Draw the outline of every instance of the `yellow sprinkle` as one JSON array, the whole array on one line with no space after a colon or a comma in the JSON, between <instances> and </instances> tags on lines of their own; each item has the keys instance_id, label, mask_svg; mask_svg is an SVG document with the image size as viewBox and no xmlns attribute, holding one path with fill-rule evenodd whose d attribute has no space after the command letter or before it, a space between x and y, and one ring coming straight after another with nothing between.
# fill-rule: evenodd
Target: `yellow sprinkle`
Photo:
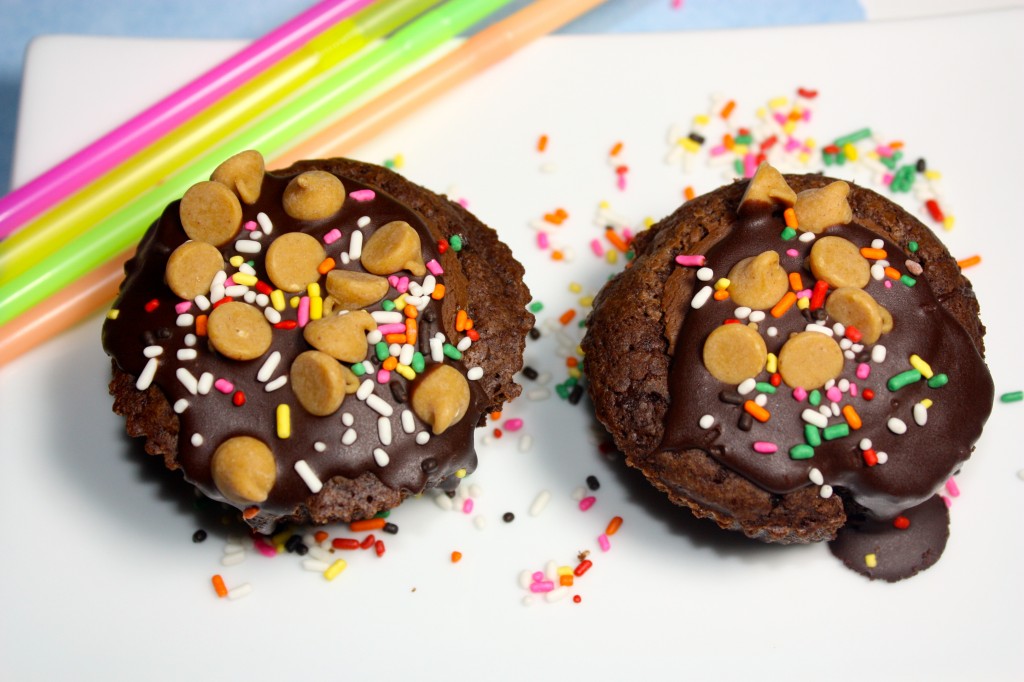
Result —
<instances>
[{"instance_id":1,"label":"yellow sprinkle","mask_svg":"<svg viewBox=\"0 0 1024 682\"><path fill-rule=\"evenodd\" d=\"M405 299L407 294L402 294L394 300L395 309L399 311L403 311L406 305Z\"/></svg>"},{"instance_id":2,"label":"yellow sprinkle","mask_svg":"<svg viewBox=\"0 0 1024 682\"><path fill-rule=\"evenodd\" d=\"M692 139L688 137L682 137L678 139L678 144L682 147L688 152L692 153L696 153L700 150L700 146L697 142Z\"/></svg>"},{"instance_id":3,"label":"yellow sprinkle","mask_svg":"<svg viewBox=\"0 0 1024 682\"><path fill-rule=\"evenodd\" d=\"M582 376L580 370L577 368L567 368L567 374L571 377L579 380Z\"/></svg>"},{"instance_id":4,"label":"yellow sprinkle","mask_svg":"<svg viewBox=\"0 0 1024 682\"><path fill-rule=\"evenodd\" d=\"M930 180L939 180L942 176L941 172L933 170L925 170L925 177Z\"/></svg>"},{"instance_id":5,"label":"yellow sprinkle","mask_svg":"<svg viewBox=\"0 0 1024 682\"><path fill-rule=\"evenodd\" d=\"M733 148L733 153L739 156L747 153L749 148L748 145L742 144L736 144Z\"/></svg>"},{"instance_id":6,"label":"yellow sprinkle","mask_svg":"<svg viewBox=\"0 0 1024 682\"><path fill-rule=\"evenodd\" d=\"M569 291L575 293L579 293L582 291L582 287L579 283L573 282L569 284Z\"/></svg>"},{"instance_id":7,"label":"yellow sprinkle","mask_svg":"<svg viewBox=\"0 0 1024 682\"><path fill-rule=\"evenodd\" d=\"M240 255L236 255L229 258L229 262L233 267L237 268L245 262L243 257Z\"/></svg>"},{"instance_id":8,"label":"yellow sprinkle","mask_svg":"<svg viewBox=\"0 0 1024 682\"><path fill-rule=\"evenodd\" d=\"M610 249L605 253L606 262L610 264L616 264L618 259L618 251L614 249Z\"/></svg>"},{"instance_id":9,"label":"yellow sprinkle","mask_svg":"<svg viewBox=\"0 0 1024 682\"><path fill-rule=\"evenodd\" d=\"M777 109L784 108L788 105L788 98L783 96L779 96L769 100L768 105L770 107L773 109Z\"/></svg>"},{"instance_id":10,"label":"yellow sprinkle","mask_svg":"<svg viewBox=\"0 0 1024 682\"><path fill-rule=\"evenodd\" d=\"M815 139L810 137L805 139L804 144L809 149L816 149L817 144Z\"/></svg>"},{"instance_id":11,"label":"yellow sprinkle","mask_svg":"<svg viewBox=\"0 0 1024 682\"><path fill-rule=\"evenodd\" d=\"M309 316L311 320L317 320L322 318L323 314L323 299L319 296L310 296L310 303Z\"/></svg>"},{"instance_id":12,"label":"yellow sprinkle","mask_svg":"<svg viewBox=\"0 0 1024 682\"><path fill-rule=\"evenodd\" d=\"M851 143L847 143L843 148L843 151L847 159L851 161L856 161L858 158L858 152L855 146Z\"/></svg>"},{"instance_id":13,"label":"yellow sprinkle","mask_svg":"<svg viewBox=\"0 0 1024 682\"><path fill-rule=\"evenodd\" d=\"M870 151L866 153L866 157L869 159L874 160L878 160L879 158L879 154L875 151Z\"/></svg>"},{"instance_id":14,"label":"yellow sprinkle","mask_svg":"<svg viewBox=\"0 0 1024 682\"><path fill-rule=\"evenodd\" d=\"M944 229L948 231L953 229L955 221L954 216L950 215L946 215L944 219L943 224Z\"/></svg>"},{"instance_id":15,"label":"yellow sprinkle","mask_svg":"<svg viewBox=\"0 0 1024 682\"><path fill-rule=\"evenodd\" d=\"M864 559L866 567L871 568L875 568L877 565L877 558L875 554L872 553L865 555Z\"/></svg>"},{"instance_id":16,"label":"yellow sprinkle","mask_svg":"<svg viewBox=\"0 0 1024 682\"><path fill-rule=\"evenodd\" d=\"M709 115L696 115L693 120L694 124L699 125L706 125L710 122Z\"/></svg>"},{"instance_id":17,"label":"yellow sprinkle","mask_svg":"<svg viewBox=\"0 0 1024 682\"><path fill-rule=\"evenodd\" d=\"M467 475L467 472L465 468L459 468L455 473L456 478L462 479L463 478Z\"/></svg>"},{"instance_id":18,"label":"yellow sprinkle","mask_svg":"<svg viewBox=\"0 0 1024 682\"><path fill-rule=\"evenodd\" d=\"M770 374L774 374L777 370L777 363L778 357L773 353L768 353L766 363L766 371Z\"/></svg>"},{"instance_id":19,"label":"yellow sprinkle","mask_svg":"<svg viewBox=\"0 0 1024 682\"><path fill-rule=\"evenodd\" d=\"M791 135L795 130L796 126L796 122L791 120L787 120L787 122L783 126L783 131L787 134Z\"/></svg>"},{"instance_id":20,"label":"yellow sprinkle","mask_svg":"<svg viewBox=\"0 0 1024 682\"><path fill-rule=\"evenodd\" d=\"M802 152L797 156L801 164L806 165L810 160L810 154L806 152Z\"/></svg>"},{"instance_id":21,"label":"yellow sprinkle","mask_svg":"<svg viewBox=\"0 0 1024 682\"><path fill-rule=\"evenodd\" d=\"M298 307L300 299L300 297L298 296L293 296L289 301L289 303L290 307L294 309Z\"/></svg>"},{"instance_id":22,"label":"yellow sprinkle","mask_svg":"<svg viewBox=\"0 0 1024 682\"><path fill-rule=\"evenodd\" d=\"M593 306L593 296L587 295L589 296L584 296L579 299L578 302L581 307L587 308Z\"/></svg>"},{"instance_id":23,"label":"yellow sprinkle","mask_svg":"<svg viewBox=\"0 0 1024 682\"><path fill-rule=\"evenodd\" d=\"M566 575L573 575L573 567L567 566L561 566L557 568L557 575L561 576Z\"/></svg>"},{"instance_id":24,"label":"yellow sprinkle","mask_svg":"<svg viewBox=\"0 0 1024 682\"><path fill-rule=\"evenodd\" d=\"M320 287L318 282L313 282L307 285L307 293L310 298L315 297L321 296L321 292Z\"/></svg>"},{"instance_id":25,"label":"yellow sprinkle","mask_svg":"<svg viewBox=\"0 0 1024 682\"><path fill-rule=\"evenodd\" d=\"M798 298L796 304L799 310L804 310L809 309L810 302L810 298Z\"/></svg>"},{"instance_id":26,"label":"yellow sprinkle","mask_svg":"<svg viewBox=\"0 0 1024 682\"><path fill-rule=\"evenodd\" d=\"M585 355L584 351L581 345L577 345L575 351L577 355L577 356L582 357Z\"/></svg>"},{"instance_id":27,"label":"yellow sprinkle","mask_svg":"<svg viewBox=\"0 0 1024 682\"><path fill-rule=\"evenodd\" d=\"M926 379L931 379L933 376L933 371L929 364L916 354L912 354L909 359L911 366L919 372Z\"/></svg>"},{"instance_id":28,"label":"yellow sprinkle","mask_svg":"<svg viewBox=\"0 0 1024 682\"><path fill-rule=\"evenodd\" d=\"M333 581L340 573L344 571L347 566L347 562L342 559L338 559L325 570L323 574L328 581Z\"/></svg>"},{"instance_id":29,"label":"yellow sprinkle","mask_svg":"<svg viewBox=\"0 0 1024 682\"><path fill-rule=\"evenodd\" d=\"M760 120L766 120L768 117L768 113L766 107L758 107L755 112L756 117Z\"/></svg>"},{"instance_id":30,"label":"yellow sprinkle","mask_svg":"<svg viewBox=\"0 0 1024 682\"><path fill-rule=\"evenodd\" d=\"M393 161L396 168L404 168L404 155L400 154L396 154Z\"/></svg>"},{"instance_id":31,"label":"yellow sprinkle","mask_svg":"<svg viewBox=\"0 0 1024 682\"><path fill-rule=\"evenodd\" d=\"M731 282L728 278L721 278L715 283L714 288L715 290L720 291L726 289L730 286Z\"/></svg>"},{"instance_id":32,"label":"yellow sprinkle","mask_svg":"<svg viewBox=\"0 0 1024 682\"><path fill-rule=\"evenodd\" d=\"M240 272L232 275L233 281L238 284L251 287L257 283L257 279L255 276Z\"/></svg>"},{"instance_id":33,"label":"yellow sprinkle","mask_svg":"<svg viewBox=\"0 0 1024 682\"><path fill-rule=\"evenodd\" d=\"M921 401L921 403L926 409L930 409L933 405L933 401L930 399L925 399Z\"/></svg>"},{"instance_id":34,"label":"yellow sprinkle","mask_svg":"<svg viewBox=\"0 0 1024 682\"><path fill-rule=\"evenodd\" d=\"M276 311L281 312L285 310L285 301L283 292L279 289L275 289L270 296L271 304Z\"/></svg>"},{"instance_id":35,"label":"yellow sprinkle","mask_svg":"<svg viewBox=\"0 0 1024 682\"><path fill-rule=\"evenodd\" d=\"M643 223L645 227L645 229L649 228L655 223L654 219L648 216L643 219Z\"/></svg>"},{"instance_id":36,"label":"yellow sprinkle","mask_svg":"<svg viewBox=\"0 0 1024 682\"><path fill-rule=\"evenodd\" d=\"M289 538L293 534L293 530L288 529L271 536L271 545L272 543L280 554L285 548L285 544Z\"/></svg>"},{"instance_id":37,"label":"yellow sprinkle","mask_svg":"<svg viewBox=\"0 0 1024 682\"><path fill-rule=\"evenodd\" d=\"M401 364L396 364L395 370L398 374L409 381L413 381L416 377L416 373L410 366Z\"/></svg>"},{"instance_id":38,"label":"yellow sprinkle","mask_svg":"<svg viewBox=\"0 0 1024 682\"><path fill-rule=\"evenodd\" d=\"M119 309L113 308L106 313L106 318L112 320L116 320L119 315Z\"/></svg>"},{"instance_id":39,"label":"yellow sprinkle","mask_svg":"<svg viewBox=\"0 0 1024 682\"><path fill-rule=\"evenodd\" d=\"M599 204L599 208L606 210L610 208L610 204L606 201L601 201Z\"/></svg>"},{"instance_id":40,"label":"yellow sprinkle","mask_svg":"<svg viewBox=\"0 0 1024 682\"><path fill-rule=\"evenodd\" d=\"M291 434L290 407L286 404L279 404L276 411L276 418L277 434L279 438L284 439L289 438Z\"/></svg>"}]
</instances>

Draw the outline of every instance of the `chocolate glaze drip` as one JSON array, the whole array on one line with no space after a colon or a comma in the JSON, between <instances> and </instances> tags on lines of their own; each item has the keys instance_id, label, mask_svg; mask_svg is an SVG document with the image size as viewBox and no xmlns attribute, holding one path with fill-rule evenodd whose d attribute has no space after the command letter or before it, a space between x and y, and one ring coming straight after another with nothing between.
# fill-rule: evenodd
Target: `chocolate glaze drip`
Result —
<instances>
[{"instance_id":1,"label":"chocolate glaze drip","mask_svg":"<svg viewBox=\"0 0 1024 682\"><path fill-rule=\"evenodd\" d=\"M471 401L466 417L424 445L415 444L415 434L431 428L416 417L414 434L405 434L400 421L410 391L407 380L392 372L389 386L375 384L374 393L394 407L391 445L381 446L376 425L380 415L353 395L347 396L337 413L324 417L311 416L299 405L288 383L272 393L255 377L267 356L277 350L283 356L272 378L288 374L293 358L310 348L299 329L274 329L272 347L261 357L249 362L232 361L211 350L205 338L198 338L196 360L178 361L176 355L195 326L177 327L175 305L180 301L163 282L166 263L172 251L187 240L178 216L179 202L172 203L144 236L136 255L126 266L126 278L114 307L119 311L116 319L108 319L103 328L103 347L121 369L137 378L147 363L142 350L150 344L163 347L154 383L172 404L183 397L191 405L179 415L178 460L186 478L210 498L226 501L213 484L209 462L219 444L232 436L252 435L271 447L277 463L277 480L267 500L261 504L261 515L289 515L313 495L294 469L295 461L305 460L323 483L338 475L352 480L369 471L394 490L417 493L428 487L458 485L457 470L473 471L477 465L472 433L489 400L476 382L470 381ZM263 237L259 254L237 254L233 239L221 248L226 261L236 254L251 262L260 280L269 284L264 265L265 251L274 238L292 230L306 232L321 242L330 229L339 228L343 237L324 247L338 268L364 272L357 260L343 266L340 254L348 251L352 233L362 231L365 243L374 230L393 220L406 220L420 235L424 260L440 259L449 277L460 267L452 252L439 257L435 240L419 215L379 189L342 177L346 192L371 188L377 196L368 202L347 198L337 215L318 221L298 221L285 214L280 200L291 177L266 173L258 203L242 206L244 223L264 211L273 223L273 234ZM198 378L204 371L229 381L246 396L244 406L234 406L231 396L215 389L206 395L191 396L174 374L182 366ZM429 340L437 331L445 334L447 340L456 344L454 321L444 319L441 303L432 300L420 316L417 347L431 367ZM285 440L276 435L275 409L282 403L290 406L292 434ZM351 446L342 445L343 413L351 413L358 438ZM380 446L390 455L389 465L377 466L372 451ZM287 305L281 318L295 321L296 310ZM444 360L465 374L466 369L460 361ZM155 299L160 305L148 313L145 305ZM379 368L371 346L367 359ZM365 228L356 225L363 216L370 218ZM202 444L192 444L193 433L201 435ZM392 299L398 295L393 287L385 298ZM315 450L315 443L325 444L324 452ZM194 304L189 313L201 314ZM228 274L238 270L227 264ZM383 309L376 303L368 311ZM324 279L319 280L325 297Z\"/></svg>"}]
</instances>

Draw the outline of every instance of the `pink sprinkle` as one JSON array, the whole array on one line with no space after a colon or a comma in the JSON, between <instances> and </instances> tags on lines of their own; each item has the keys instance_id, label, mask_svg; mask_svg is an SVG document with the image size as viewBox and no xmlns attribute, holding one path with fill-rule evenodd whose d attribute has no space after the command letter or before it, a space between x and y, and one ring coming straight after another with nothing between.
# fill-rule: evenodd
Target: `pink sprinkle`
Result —
<instances>
[{"instance_id":1,"label":"pink sprinkle","mask_svg":"<svg viewBox=\"0 0 1024 682\"><path fill-rule=\"evenodd\" d=\"M224 285L226 287L234 286L235 284L234 279L233 281L233 276L230 276L225 280Z\"/></svg>"},{"instance_id":2,"label":"pink sprinkle","mask_svg":"<svg viewBox=\"0 0 1024 682\"><path fill-rule=\"evenodd\" d=\"M398 282L395 288L400 293L405 293L408 291L409 283L409 277L404 276L399 278Z\"/></svg>"},{"instance_id":3,"label":"pink sprinkle","mask_svg":"<svg viewBox=\"0 0 1024 682\"><path fill-rule=\"evenodd\" d=\"M744 176L747 178L752 178L757 168L756 157L755 155L749 153L744 156L743 164L744 162Z\"/></svg>"},{"instance_id":4,"label":"pink sprinkle","mask_svg":"<svg viewBox=\"0 0 1024 682\"><path fill-rule=\"evenodd\" d=\"M622 239L628 243L633 239L633 234L630 228L624 227L622 230Z\"/></svg>"},{"instance_id":5,"label":"pink sprinkle","mask_svg":"<svg viewBox=\"0 0 1024 682\"><path fill-rule=\"evenodd\" d=\"M387 279L391 287L396 288L398 284L399 280L397 275L389 275Z\"/></svg>"},{"instance_id":6,"label":"pink sprinkle","mask_svg":"<svg viewBox=\"0 0 1024 682\"><path fill-rule=\"evenodd\" d=\"M254 546L263 556L270 557L277 557L277 549L260 536L253 536L253 542Z\"/></svg>"},{"instance_id":7,"label":"pink sprinkle","mask_svg":"<svg viewBox=\"0 0 1024 682\"><path fill-rule=\"evenodd\" d=\"M884 287L888 289L892 289L892 282L891 280L887 280L885 281L884 282Z\"/></svg>"},{"instance_id":8,"label":"pink sprinkle","mask_svg":"<svg viewBox=\"0 0 1024 682\"><path fill-rule=\"evenodd\" d=\"M215 381L214 386L217 390L224 394L230 394L234 389L233 383L226 379L221 378Z\"/></svg>"},{"instance_id":9,"label":"pink sprinkle","mask_svg":"<svg viewBox=\"0 0 1024 682\"><path fill-rule=\"evenodd\" d=\"M786 255L790 257L794 258L798 257L799 253L796 249L791 248L786 251Z\"/></svg>"},{"instance_id":10,"label":"pink sprinkle","mask_svg":"<svg viewBox=\"0 0 1024 682\"><path fill-rule=\"evenodd\" d=\"M587 511L594 505L596 501L596 497L592 496L589 496L584 498L580 501L578 506L581 511Z\"/></svg>"},{"instance_id":11,"label":"pink sprinkle","mask_svg":"<svg viewBox=\"0 0 1024 682\"><path fill-rule=\"evenodd\" d=\"M880 145L876 147L876 151L880 156L891 157L893 153L891 147L884 145Z\"/></svg>"},{"instance_id":12,"label":"pink sprinkle","mask_svg":"<svg viewBox=\"0 0 1024 682\"><path fill-rule=\"evenodd\" d=\"M540 249L545 249L549 248L549 239L547 233L542 231L537 233L537 244Z\"/></svg>"},{"instance_id":13,"label":"pink sprinkle","mask_svg":"<svg viewBox=\"0 0 1024 682\"><path fill-rule=\"evenodd\" d=\"M778 451L778 446L774 443L763 441L756 441L753 445L753 449L757 452L763 454L772 454Z\"/></svg>"},{"instance_id":14,"label":"pink sprinkle","mask_svg":"<svg viewBox=\"0 0 1024 682\"><path fill-rule=\"evenodd\" d=\"M598 538L598 543L602 551L606 552L610 550L610 542L606 534L602 533Z\"/></svg>"},{"instance_id":15,"label":"pink sprinkle","mask_svg":"<svg viewBox=\"0 0 1024 682\"><path fill-rule=\"evenodd\" d=\"M473 511L474 504L473 499L468 498L464 501L462 510L464 514L469 514Z\"/></svg>"},{"instance_id":16,"label":"pink sprinkle","mask_svg":"<svg viewBox=\"0 0 1024 682\"><path fill-rule=\"evenodd\" d=\"M830 401L839 403L842 399L842 392L835 386L834 386L826 391L826 396Z\"/></svg>"},{"instance_id":17,"label":"pink sprinkle","mask_svg":"<svg viewBox=\"0 0 1024 682\"><path fill-rule=\"evenodd\" d=\"M349 197L358 202L363 202L373 200L375 197L375 192L370 189L361 189L350 192Z\"/></svg>"},{"instance_id":18,"label":"pink sprinkle","mask_svg":"<svg viewBox=\"0 0 1024 682\"><path fill-rule=\"evenodd\" d=\"M704 255L677 255L675 259L676 263L685 267L702 267L705 265L706 259Z\"/></svg>"},{"instance_id":19,"label":"pink sprinkle","mask_svg":"<svg viewBox=\"0 0 1024 682\"><path fill-rule=\"evenodd\" d=\"M727 150L724 145L716 145L709 150L709 155L713 157L718 156L724 154Z\"/></svg>"},{"instance_id":20,"label":"pink sprinkle","mask_svg":"<svg viewBox=\"0 0 1024 682\"><path fill-rule=\"evenodd\" d=\"M436 259L432 259L425 264L426 268L434 275L439 276L445 273L443 269Z\"/></svg>"},{"instance_id":21,"label":"pink sprinkle","mask_svg":"<svg viewBox=\"0 0 1024 682\"><path fill-rule=\"evenodd\" d=\"M951 497L958 497L960 493L958 486L955 481L951 476L945 483L945 487Z\"/></svg>"},{"instance_id":22,"label":"pink sprinkle","mask_svg":"<svg viewBox=\"0 0 1024 682\"><path fill-rule=\"evenodd\" d=\"M940 497L943 501L948 509L952 504L952 500L948 497L944 495L940 495Z\"/></svg>"},{"instance_id":23,"label":"pink sprinkle","mask_svg":"<svg viewBox=\"0 0 1024 682\"><path fill-rule=\"evenodd\" d=\"M543 572L537 571L532 574L532 578L533 582L539 582L543 581L545 576Z\"/></svg>"},{"instance_id":24,"label":"pink sprinkle","mask_svg":"<svg viewBox=\"0 0 1024 682\"><path fill-rule=\"evenodd\" d=\"M858 394L858 387L856 383L851 382L849 388L849 392L851 396L856 397Z\"/></svg>"},{"instance_id":25,"label":"pink sprinkle","mask_svg":"<svg viewBox=\"0 0 1024 682\"><path fill-rule=\"evenodd\" d=\"M385 323L377 326L377 330L382 334L405 333L406 331L406 326L402 323Z\"/></svg>"},{"instance_id":26,"label":"pink sprinkle","mask_svg":"<svg viewBox=\"0 0 1024 682\"><path fill-rule=\"evenodd\" d=\"M457 201L458 204L464 208L468 208L469 204L468 200L464 198L459 198Z\"/></svg>"},{"instance_id":27,"label":"pink sprinkle","mask_svg":"<svg viewBox=\"0 0 1024 682\"><path fill-rule=\"evenodd\" d=\"M331 230L324 236L323 241L328 245L333 243L339 239L342 235L339 229L335 228Z\"/></svg>"},{"instance_id":28,"label":"pink sprinkle","mask_svg":"<svg viewBox=\"0 0 1024 682\"><path fill-rule=\"evenodd\" d=\"M598 239L593 239L590 243L590 247L594 254L598 257L603 257L605 253L603 247Z\"/></svg>"},{"instance_id":29,"label":"pink sprinkle","mask_svg":"<svg viewBox=\"0 0 1024 682\"><path fill-rule=\"evenodd\" d=\"M626 188L626 174L621 172L617 174L616 185L620 191L624 191Z\"/></svg>"},{"instance_id":30,"label":"pink sprinkle","mask_svg":"<svg viewBox=\"0 0 1024 682\"><path fill-rule=\"evenodd\" d=\"M805 298L810 298L812 295L812 291L809 289L805 289L800 291L796 294L798 299Z\"/></svg>"},{"instance_id":31,"label":"pink sprinkle","mask_svg":"<svg viewBox=\"0 0 1024 682\"><path fill-rule=\"evenodd\" d=\"M310 308L310 300L308 296L302 296L300 299L297 311L297 323L299 327L304 327L309 322Z\"/></svg>"},{"instance_id":32,"label":"pink sprinkle","mask_svg":"<svg viewBox=\"0 0 1024 682\"><path fill-rule=\"evenodd\" d=\"M514 419L509 419L504 422L504 430L511 432L517 431L522 428L523 424L523 420L519 418L512 418Z\"/></svg>"},{"instance_id":33,"label":"pink sprinkle","mask_svg":"<svg viewBox=\"0 0 1024 682\"><path fill-rule=\"evenodd\" d=\"M774 112L773 117L778 124L783 125L787 122L787 116L780 112Z\"/></svg>"},{"instance_id":34,"label":"pink sprinkle","mask_svg":"<svg viewBox=\"0 0 1024 682\"><path fill-rule=\"evenodd\" d=\"M801 146L800 142L793 137L789 137L784 147L785 151L790 152L794 151L800 148Z\"/></svg>"},{"instance_id":35,"label":"pink sprinkle","mask_svg":"<svg viewBox=\"0 0 1024 682\"><path fill-rule=\"evenodd\" d=\"M865 380L870 376L871 370L870 366L866 363L860 363L856 369L856 376L858 379Z\"/></svg>"},{"instance_id":36,"label":"pink sprinkle","mask_svg":"<svg viewBox=\"0 0 1024 682\"><path fill-rule=\"evenodd\" d=\"M553 591L554 587L553 581L547 580L534 582L529 586L532 593L544 593Z\"/></svg>"},{"instance_id":37,"label":"pink sprinkle","mask_svg":"<svg viewBox=\"0 0 1024 682\"><path fill-rule=\"evenodd\" d=\"M883 175L882 180L883 184L888 185L890 185L894 178L893 174L889 173L887 173Z\"/></svg>"},{"instance_id":38,"label":"pink sprinkle","mask_svg":"<svg viewBox=\"0 0 1024 682\"><path fill-rule=\"evenodd\" d=\"M254 221L250 220L245 222L243 226L245 230L251 231L255 231L258 227L258 223Z\"/></svg>"},{"instance_id":39,"label":"pink sprinkle","mask_svg":"<svg viewBox=\"0 0 1024 682\"><path fill-rule=\"evenodd\" d=\"M803 121L808 122L810 121L811 117L811 110L805 108L802 115Z\"/></svg>"},{"instance_id":40,"label":"pink sprinkle","mask_svg":"<svg viewBox=\"0 0 1024 682\"><path fill-rule=\"evenodd\" d=\"M181 314L186 313L190 310L192 303L191 301L181 301L175 305L175 310L177 314Z\"/></svg>"},{"instance_id":41,"label":"pink sprinkle","mask_svg":"<svg viewBox=\"0 0 1024 682\"><path fill-rule=\"evenodd\" d=\"M808 394L804 388L800 387L796 387L793 391L792 394L795 400L801 402L807 398Z\"/></svg>"},{"instance_id":42,"label":"pink sprinkle","mask_svg":"<svg viewBox=\"0 0 1024 682\"><path fill-rule=\"evenodd\" d=\"M389 383L391 374L390 370L380 369L377 373L377 383L383 385Z\"/></svg>"}]
</instances>

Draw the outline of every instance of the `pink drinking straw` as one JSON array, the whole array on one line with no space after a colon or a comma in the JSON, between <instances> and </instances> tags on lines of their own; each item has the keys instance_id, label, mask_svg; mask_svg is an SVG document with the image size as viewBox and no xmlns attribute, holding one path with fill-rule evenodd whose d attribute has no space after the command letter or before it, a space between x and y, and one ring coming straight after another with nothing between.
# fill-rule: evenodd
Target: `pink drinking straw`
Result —
<instances>
[{"instance_id":1,"label":"pink drinking straw","mask_svg":"<svg viewBox=\"0 0 1024 682\"><path fill-rule=\"evenodd\" d=\"M31 219L125 160L186 121L299 48L318 34L369 4L374 0L324 0L256 41L135 117L29 182L0 199L0 239L7 236Z\"/></svg>"}]
</instances>

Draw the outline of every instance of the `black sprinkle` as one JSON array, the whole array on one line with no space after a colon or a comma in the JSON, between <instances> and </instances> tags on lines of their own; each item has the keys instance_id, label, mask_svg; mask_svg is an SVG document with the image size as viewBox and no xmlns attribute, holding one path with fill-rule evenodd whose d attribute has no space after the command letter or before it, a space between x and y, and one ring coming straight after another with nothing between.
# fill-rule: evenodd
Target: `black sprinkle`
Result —
<instances>
[{"instance_id":1,"label":"black sprinkle","mask_svg":"<svg viewBox=\"0 0 1024 682\"><path fill-rule=\"evenodd\" d=\"M157 338L161 340L165 340L171 338L172 333L170 329L165 327L162 327L157 330L156 334Z\"/></svg>"},{"instance_id":2,"label":"black sprinkle","mask_svg":"<svg viewBox=\"0 0 1024 682\"><path fill-rule=\"evenodd\" d=\"M734 405L742 405L745 401L743 397L739 395L739 393L735 391L727 391L723 390L719 395L720 400L723 402Z\"/></svg>"},{"instance_id":3,"label":"black sprinkle","mask_svg":"<svg viewBox=\"0 0 1024 682\"><path fill-rule=\"evenodd\" d=\"M200 543L206 540L208 536L207 531L200 529L195 531L192 537L192 541L195 543Z\"/></svg>"},{"instance_id":4,"label":"black sprinkle","mask_svg":"<svg viewBox=\"0 0 1024 682\"><path fill-rule=\"evenodd\" d=\"M918 173L924 173L927 169L926 161L923 157L918 159L915 165L915 168Z\"/></svg>"},{"instance_id":5,"label":"black sprinkle","mask_svg":"<svg viewBox=\"0 0 1024 682\"><path fill-rule=\"evenodd\" d=\"M454 490L447 490L442 492L450 499L454 499L456 496L456 491Z\"/></svg>"},{"instance_id":6,"label":"black sprinkle","mask_svg":"<svg viewBox=\"0 0 1024 682\"><path fill-rule=\"evenodd\" d=\"M428 307L422 314L424 322L428 323L432 323L436 321L436 314L432 308Z\"/></svg>"},{"instance_id":7,"label":"black sprinkle","mask_svg":"<svg viewBox=\"0 0 1024 682\"><path fill-rule=\"evenodd\" d=\"M424 473L428 474L432 473L438 469L438 465L437 461L433 458L428 458L422 461L421 467Z\"/></svg>"},{"instance_id":8,"label":"black sprinkle","mask_svg":"<svg viewBox=\"0 0 1024 682\"><path fill-rule=\"evenodd\" d=\"M292 534L286 541L284 545L286 551L290 553L295 553L297 547L302 544L302 540L301 536L297 534Z\"/></svg>"},{"instance_id":9,"label":"black sprinkle","mask_svg":"<svg viewBox=\"0 0 1024 682\"><path fill-rule=\"evenodd\" d=\"M570 393L568 397L568 402L573 405L578 404L583 396L584 388L582 384L577 383L573 388Z\"/></svg>"},{"instance_id":10,"label":"black sprinkle","mask_svg":"<svg viewBox=\"0 0 1024 682\"><path fill-rule=\"evenodd\" d=\"M600 484L598 479L593 475L589 475L586 479L586 484L590 490L595 491L600 488Z\"/></svg>"},{"instance_id":11,"label":"black sprinkle","mask_svg":"<svg viewBox=\"0 0 1024 682\"><path fill-rule=\"evenodd\" d=\"M698 133L694 132L691 132L688 137L693 141L699 144L704 144L706 138Z\"/></svg>"},{"instance_id":12,"label":"black sprinkle","mask_svg":"<svg viewBox=\"0 0 1024 682\"><path fill-rule=\"evenodd\" d=\"M156 339L154 335L151 330L146 330L142 335L143 340L146 345L155 345Z\"/></svg>"},{"instance_id":13,"label":"black sprinkle","mask_svg":"<svg viewBox=\"0 0 1024 682\"><path fill-rule=\"evenodd\" d=\"M294 553L300 556L304 556L308 553L309 549L304 543L300 543L295 546Z\"/></svg>"},{"instance_id":14,"label":"black sprinkle","mask_svg":"<svg viewBox=\"0 0 1024 682\"><path fill-rule=\"evenodd\" d=\"M509 523L513 521L515 517L513 513L511 512L505 512L502 517L503 521L507 523Z\"/></svg>"},{"instance_id":15,"label":"black sprinkle","mask_svg":"<svg viewBox=\"0 0 1024 682\"><path fill-rule=\"evenodd\" d=\"M815 321L814 316L814 312L809 309L801 309L801 315L806 319L808 323L814 323Z\"/></svg>"},{"instance_id":16,"label":"black sprinkle","mask_svg":"<svg viewBox=\"0 0 1024 682\"><path fill-rule=\"evenodd\" d=\"M821 323L825 322L828 316L827 311L823 308L819 308L813 312L814 316L816 322Z\"/></svg>"},{"instance_id":17,"label":"black sprinkle","mask_svg":"<svg viewBox=\"0 0 1024 682\"><path fill-rule=\"evenodd\" d=\"M739 428L743 431L748 432L752 429L753 423L753 417L749 413L745 412L741 416L738 423Z\"/></svg>"},{"instance_id":18,"label":"black sprinkle","mask_svg":"<svg viewBox=\"0 0 1024 682\"><path fill-rule=\"evenodd\" d=\"M540 338L541 334L540 330L533 326L529 332L530 339L535 340Z\"/></svg>"},{"instance_id":19,"label":"black sprinkle","mask_svg":"<svg viewBox=\"0 0 1024 682\"><path fill-rule=\"evenodd\" d=\"M868 350L863 350L855 356L855 361L858 363L866 363L871 359L871 354Z\"/></svg>"},{"instance_id":20,"label":"black sprinkle","mask_svg":"<svg viewBox=\"0 0 1024 682\"><path fill-rule=\"evenodd\" d=\"M529 366L524 366L522 370L523 376L530 380L536 380L540 374L536 370Z\"/></svg>"},{"instance_id":21,"label":"black sprinkle","mask_svg":"<svg viewBox=\"0 0 1024 682\"><path fill-rule=\"evenodd\" d=\"M389 383L390 390L395 401L400 404L407 402L408 393L405 382L394 381Z\"/></svg>"},{"instance_id":22,"label":"black sprinkle","mask_svg":"<svg viewBox=\"0 0 1024 682\"><path fill-rule=\"evenodd\" d=\"M395 524L390 522L385 524L383 528L383 532L388 533L393 535L398 533L399 527Z\"/></svg>"}]
</instances>

